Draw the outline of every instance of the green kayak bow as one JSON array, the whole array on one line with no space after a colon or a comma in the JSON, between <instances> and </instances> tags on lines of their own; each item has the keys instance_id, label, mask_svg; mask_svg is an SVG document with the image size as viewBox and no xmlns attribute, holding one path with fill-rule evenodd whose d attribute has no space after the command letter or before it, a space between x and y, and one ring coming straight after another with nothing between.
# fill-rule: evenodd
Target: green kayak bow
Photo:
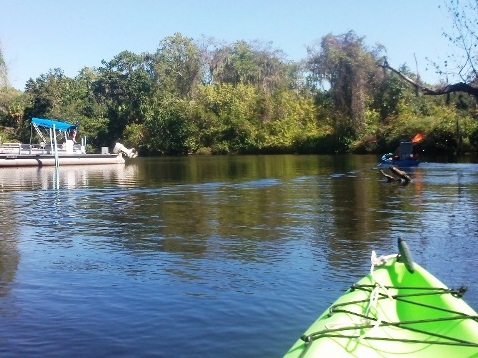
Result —
<instances>
[{"instance_id":1,"label":"green kayak bow","mask_svg":"<svg viewBox=\"0 0 478 358\"><path fill-rule=\"evenodd\" d=\"M378 256L372 251L372 264L370 273L355 284L333 303L306 331L287 352L285 357L363 357L367 358L380 357L408 357L421 358L478 357L478 315L462 298L466 288L450 289L422 267L414 262L406 242L399 238L399 255Z\"/></svg>"}]
</instances>

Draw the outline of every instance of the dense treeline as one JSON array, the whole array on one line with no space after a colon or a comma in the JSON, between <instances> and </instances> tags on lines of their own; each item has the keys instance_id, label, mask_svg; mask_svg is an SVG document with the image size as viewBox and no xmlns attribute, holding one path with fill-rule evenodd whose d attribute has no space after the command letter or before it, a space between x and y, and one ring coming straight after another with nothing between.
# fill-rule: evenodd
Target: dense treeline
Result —
<instances>
[{"instance_id":1,"label":"dense treeline","mask_svg":"<svg viewBox=\"0 0 478 358\"><path fill-rule=\"evenodd\" d=\"M475 119L475 99L465 94L442 97L430 97L421 95L394 73L385 72L380 65L384 60L385 49L381 46L370 48L353 31L342 35L329 34L309 48L307 58L300 62L288 61L284 53L267 43L238 41L230 44L210 39L193 40L178 33L162 40L154 53L137 54L127 51L122 52L109 61L103 61L99 68L83 68L75 78L69 78L59 69L53 69L35 79L29 79L22 93L8 86L5 67L0 53L0 119L0 136L3 141L17 140L29 142L31 134L29 123L32 117L45 117L80 123L80 136L87 136L90 149L111 145L116 140L135 148L143 155L159 155L253 153L284 153L379 152L392 150L401 139L411 137L418 132L426 133L425 139L420 145L426 150L453 152L476 151L478 147L478 125ZM411 77L418 80L405 66L399 70Z\"/></svg>"}]
</instances>

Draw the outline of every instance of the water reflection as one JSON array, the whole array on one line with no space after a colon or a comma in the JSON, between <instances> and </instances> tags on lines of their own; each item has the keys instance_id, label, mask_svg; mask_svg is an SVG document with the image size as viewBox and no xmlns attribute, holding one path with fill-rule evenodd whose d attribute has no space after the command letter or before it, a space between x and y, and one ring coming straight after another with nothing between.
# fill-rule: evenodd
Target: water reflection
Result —
<instances>
[{"instance_id":1,"label":"water reflection","mask_svg":"<svg viewBox=\"0 0 478 358\"><path fill-rule=\"evenodd\" d=\"M137 172L138 168L134 165L98 165L86 166L83 165L79 166L66 166L60 167L58 171L55 167L34 167L12 168L4 168L0 169L0 191L6 192L11 191L43 190L54 189L57 187L57 179L59 188L70 189L101 186L110 184L113 184L121 187L127 185L131 182L136 183Z\"/></svg>"},{"instance_id":2,"label":"water reflection","mask_svg":"<svg viewBox=\"0 0 478 358\"><path fill-rule=\"evenodd\" d=\"M1 240L0 241L0 298L5 298L11 290L11 285L14 281L16 272L17 271L20 259L20 253L18 247L18 240L17 242L18 233L15 225L11 225L13 216L7 211L3 211L3 217L0 223ZM1 304L0 306L0 311L4 311Z\"/></svg>"},{"instance_id":3,"label":"water reflection","mask_svg":"<svg viewBox=\"0 0 478 358\"><path fill-rule=\"evenodd\" d=\"M5 219L0 224L2 239L0 243L0 314L2 318L14 312L17 317L14 327L0 328L0 339L7 335L21 337L18 345L5 338L6 348L22 354L21 336L52 345L60 333L70 329L72 333L63 335L63 341L71 343L59 355L70 353L78 336L87 337L99 352L107 352L117 345L111 342L134 334L136 340L122 350L124 357L139 345L162 356L185 356L184 334L188 335L188 349L195 351L200 344L204 356L212 356L222 348L224 332L228 332L238 339L236 350L227 352L236 357L253 356L263 345L264 339L275 342L270 355L281 355L299 332L346 287L367 271L371 249L385 254L396 252L396 238L403 235L413 249L415 258L442 279L478 285L472 273L478 268L475 259L478 228L478 171L475 165L425 164L411 172L413 180L409 185L385 182L375 166L377 158L363 156L240 156L226 157L144 158L124 166L60 168L58 189L54 189L54 171L46 168L0 172L0 200ZM67 307L74 319L62 322L61 317L66 313L59 307ZM151 339L146 331L162 333L163 340ZM443 270L443 262L457 261L452 270ZM477 303L478 292L472 288L471 304ZM269 332L271 326L280 326L279 331Z\"/></svg>"}]
</instances>

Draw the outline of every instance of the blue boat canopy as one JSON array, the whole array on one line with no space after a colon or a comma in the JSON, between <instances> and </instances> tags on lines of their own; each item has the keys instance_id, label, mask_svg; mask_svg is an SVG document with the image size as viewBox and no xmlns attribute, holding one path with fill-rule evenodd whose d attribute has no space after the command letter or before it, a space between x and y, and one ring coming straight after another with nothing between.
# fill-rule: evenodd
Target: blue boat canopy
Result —
<instances>
[{"instance_id":1,"label":"blue boat canopy","mask_svg":"<svg viewBox=\"0 0 478 358\"><path fill-rule=\"evenodd\" d=\"M62 122L50 119L32 118L32 123L38 125L36 126L47 128L51 128L55 127L56 130L64 131L73 130L77 129L77 127L79 126L64 122Z\"/></svg>"}]
</instances>

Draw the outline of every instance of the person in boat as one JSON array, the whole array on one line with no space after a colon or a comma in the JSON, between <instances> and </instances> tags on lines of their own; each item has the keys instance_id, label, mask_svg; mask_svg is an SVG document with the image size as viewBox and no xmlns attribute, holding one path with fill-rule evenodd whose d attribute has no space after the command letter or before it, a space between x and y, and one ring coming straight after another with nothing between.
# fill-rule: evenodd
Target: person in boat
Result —
<instances>
[{"instance_id":1,"label":"person in boat","mask_svg":"<svg viewBox=\"0 0 478 358\"><path fill-rule=\"evenodd\" d=\"M414 152L414 145L419 142L424 138L424 134L420 132L416 135L410 140L402 140L399 145L395 150L394 153L388 153L383 155L381 161L386 162L405 161L410 160L418 161L418 154Z\"/></svg>"},{"instance_id":2,"label":"person in boat","mask_svg":"<svg viewBox=\"0 0 478 358\"><path fill-rule=\"evenodd\" d=\"M394 154L392 153L387 153L388 154L384 154L382 157L382 160L385 161L391 161L393 160Z\"/></svg>"},{"instance_id":3,"label":"person in boat","mask_svg":"<svg viewBox=\"0 0 478 358\"><path fill-rule=\"evenodd\" d=\"M401 141L399 146L396 149L393 154L392 160L394 161L405 160L418 160L418 156L415 152L414 154L413 145L417 142L411 141Z\"/></svg>"},{"instance_id":4,"label":"person in boat","mask_svg":"<svg viewBox=\"0 0 478 358\"><path fill-rule=\"evenodd\" d=\"M72 139L73 143L76 143L76 139L77 131L75 128L72 132L71 137L71 141Z\"/></svg>"}]
</instances>

